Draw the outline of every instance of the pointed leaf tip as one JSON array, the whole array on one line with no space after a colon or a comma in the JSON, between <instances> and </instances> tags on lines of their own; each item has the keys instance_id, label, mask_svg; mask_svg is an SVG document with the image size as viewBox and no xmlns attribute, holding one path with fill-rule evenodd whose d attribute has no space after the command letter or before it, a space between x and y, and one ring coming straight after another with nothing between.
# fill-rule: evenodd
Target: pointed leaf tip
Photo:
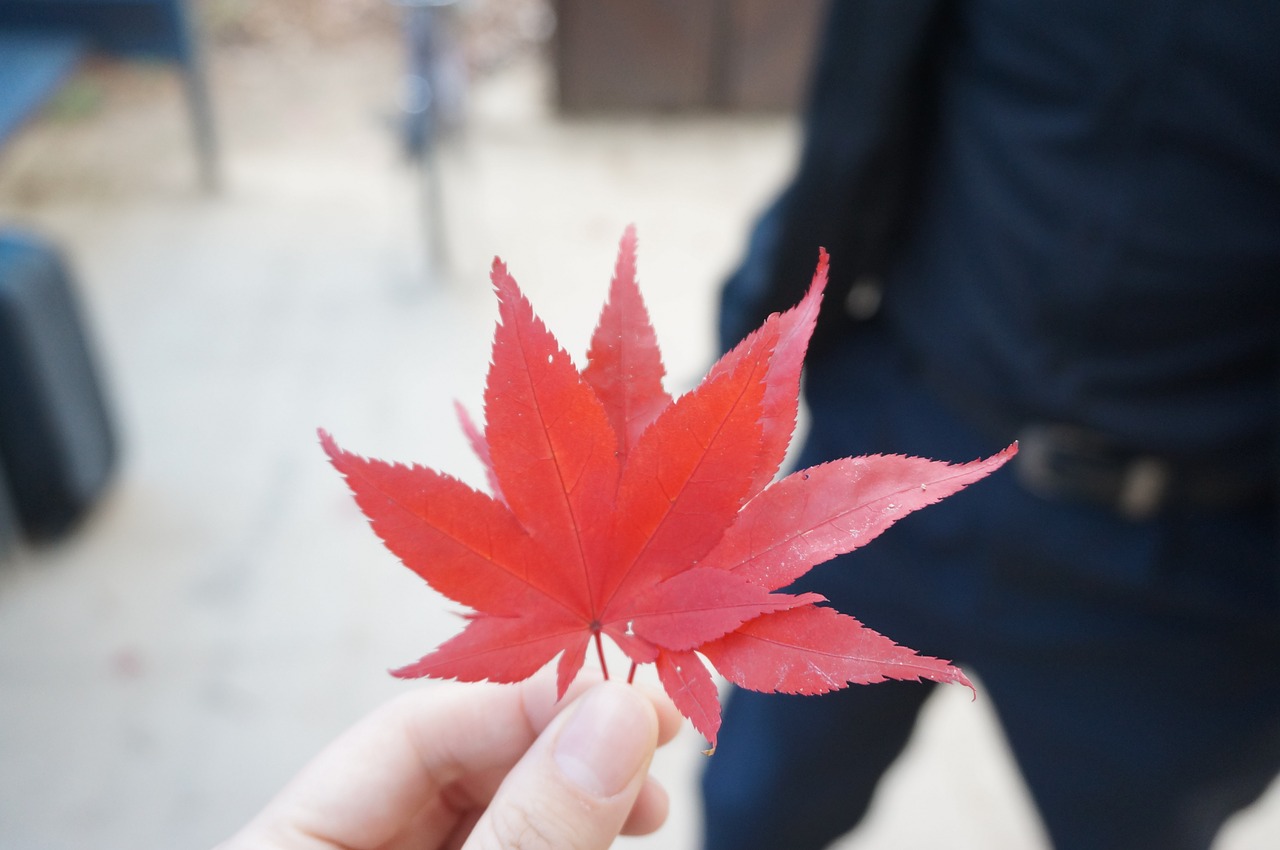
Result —
<instances>
[{"instance_id":1,"label":"pointed leaf tip","mask_svg":"<svg viewBox=\"0 0 1280 850\"><path fill-rule=\"evenodd\" d=\"M973 688L961 670L945 660L921 655L862 625L859 621L834 609L811 605L760 616L731 634L698 649L724 677L738 686L757 691L808 694L826 693L853 684L872 684L887 680L929 680L941 683L958 683Z\"/></svg>"},{"instance_id":2,"label":"pointed leaf tip","mask_svg":"<svg viewBox=\"0 0 1280 850\"><path fill-rule=\"evenodd\" d=\"M770 485L744 506L715 549L702 561L704 566L730 570L769 589L778 589L796 580L814 566L865 545L909 513L935 503L981 479L1003 465L1017 451L1014 445L988 458L959 465L902 455L875 455L835 460L796 472Z\"/></svg>"},{"instance_id":3,"label":"pointed leaf tip","mask_svg":"<svg viewBox=\"0 0 1280 850\"><path fill-rule=\"evenodd\" d=\"M713 367L711 376L730 370L753 352L758 356L762 348L767 362L765 382L767 387L761 402L760 420L762 431L751 488L757 492L771 481L781 467L797 422L799 406L800 382L804 358L817 321L827 281L827 253L820 248L819 260L809 288L799 303L784 312L771 315L761 327L749 335Z\"/></svg>"},{"instance_id":4,"label":"pointed leaf tip","mask_svg":"<svg viewBox=\"0 0 1280 850\"><path fill-rule=\"evenodd\" d=\"M708 748L705 752L714 752L721 723L721 709L718 698L718 690L709 672L696 654L690 651L661 651L656 660L656 669L661 683L674 704L708 743Z\"/></svg>"},{"instance_id":5,"label":"pointed leaf tip","mask_svg":"<svg viewBox=\"0 0 1280 850\"><path fill-rule=\"evenodd\" d=\"M665 367L647 308L636 280L635 230L632 225L622 237L608 296L592 336L582 376L592 388L603 405L616 435L620 454L624 459L646 428L671 404L671 398L663 386Z\"/></svg>"}]
</instances>

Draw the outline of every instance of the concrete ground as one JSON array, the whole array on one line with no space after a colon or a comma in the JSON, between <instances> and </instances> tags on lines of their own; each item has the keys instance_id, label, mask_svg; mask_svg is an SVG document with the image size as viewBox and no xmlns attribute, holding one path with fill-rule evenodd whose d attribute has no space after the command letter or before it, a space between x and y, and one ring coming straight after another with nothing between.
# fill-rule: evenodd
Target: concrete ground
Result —
<instances>
[{"instance_id":1,"label":"concrete ground","mask_svg":"<svg viewBox=\"0 0 1280 850\"><path fill-rule=\"evenodd\" d=\"M544 65L529 56L476 83L466 132L444 156L449 269L429 271L415 173L398 160L390 127L398 63L396 45L374 41L310 51L219 50L212 59L226 180L221 193L206 197L197 189L179 89L165 68L101 66L78 83L93 106L57 112L25 130L0 159L0 219L36 227L65 246L77 271L124 441L123 467L105 500L73 538L21 553L0 568L0 847L15 850L209 848L243 822L323 743L382 700L413 686L387 677L385 669L415 659L457 628L449 608L379 547L316 445L314 429L322 425L360 453L420 462L480 481L452 415L454 398L477 408L495 311L484 274L492 254L501 254L566 348L580 356L607 285L617 238L628 221L639 226L641 277L676 390L695 382L710 359L713 290L737 255L751 214L785 176L796 139L790 121L755 117L558 120L548 108ZM919 737L889 779L868 825L843 848L1037 848L1045 845L987 704L946 688L928 709ZM622 847L695 848L700 738L686 730L654 766L674 797L671 822L653 838L627 840ZM1280 796L1274 792L1219 840L1219 850L1263 850L1280 836Z\"/></svg>"}]
</instances>

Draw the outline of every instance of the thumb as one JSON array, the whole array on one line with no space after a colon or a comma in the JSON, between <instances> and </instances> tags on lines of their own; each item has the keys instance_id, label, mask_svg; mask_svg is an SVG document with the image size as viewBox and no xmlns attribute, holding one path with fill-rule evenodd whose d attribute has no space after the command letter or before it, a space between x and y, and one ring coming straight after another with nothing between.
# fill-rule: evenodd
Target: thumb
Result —
<instances>
[{"instance_id":1,"label":"thumb","mask_svg":"<svg viewBox=\"0 0 1280 850\"><path fill-rule=\"evenodd\" d=\"M566 710L545 731L511 771L465 842L464 850L542 850L603 850L611 845L620 832L645 781L648 768L658 741L658 720L651 701L631 686L607 682L597 685Z\"/></svg>"}]
</instances>

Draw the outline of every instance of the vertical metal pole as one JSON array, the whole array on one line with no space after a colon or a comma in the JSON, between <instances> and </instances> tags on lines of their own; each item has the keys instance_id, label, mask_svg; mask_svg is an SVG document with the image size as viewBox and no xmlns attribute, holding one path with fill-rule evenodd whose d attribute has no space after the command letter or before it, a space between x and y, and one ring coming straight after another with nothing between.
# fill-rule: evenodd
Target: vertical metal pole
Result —
<instances>
[{"instance_id":1,"label":"vertical metal pole","mask_svg":"<svg viewBox=\"0 0 1280 850\"><path fill-rule=\"evenodd\" d=\"M203 52L186 0L176 0L172 7L173 23L181 41L181 59L183 80L192 124L193 140L197 156L201 184L206 192L215 193L220 187L220 167L217 140Z\"/></svg>"},{"instance_id":2,"label":"vertical metal pole","mask_svg":"<svg viewBox=\"0 0 1280 850\"><path fill-rule=\"evenodd\" d=\"M451 32L446 17L458 0L394 0L405 9L404 22L407 46L408 64L402 96L404 145L407 154L417 167L422 199L423 228L427 243L428 261L436 269L448 267L447 231L445 224L445 201L439 155L439 148L449 93L446 88L452 83L446 63L450 60Z\"/></svg>"}]
</instances>

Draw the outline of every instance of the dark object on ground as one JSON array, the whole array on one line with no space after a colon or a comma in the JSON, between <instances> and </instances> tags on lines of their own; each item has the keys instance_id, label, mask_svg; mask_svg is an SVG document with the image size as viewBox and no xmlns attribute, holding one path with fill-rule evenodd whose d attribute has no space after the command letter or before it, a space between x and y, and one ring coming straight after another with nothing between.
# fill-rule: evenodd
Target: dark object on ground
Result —
<instances>
[{"instance_id":1,"label":"dark object on ground","mask_svg":"<svg viewBox=\"0 0 1280 850\"><path fill-rule=\"evenodd\" d=\"M78 308L72 280L61 256L50 244L32 235L0 231L0 467L8 483L7 495L22 531L33 540L50 540L65 534L95 503L111 477L117 454L116 440L92 352Z\"/></svg>"}]
</instances>

